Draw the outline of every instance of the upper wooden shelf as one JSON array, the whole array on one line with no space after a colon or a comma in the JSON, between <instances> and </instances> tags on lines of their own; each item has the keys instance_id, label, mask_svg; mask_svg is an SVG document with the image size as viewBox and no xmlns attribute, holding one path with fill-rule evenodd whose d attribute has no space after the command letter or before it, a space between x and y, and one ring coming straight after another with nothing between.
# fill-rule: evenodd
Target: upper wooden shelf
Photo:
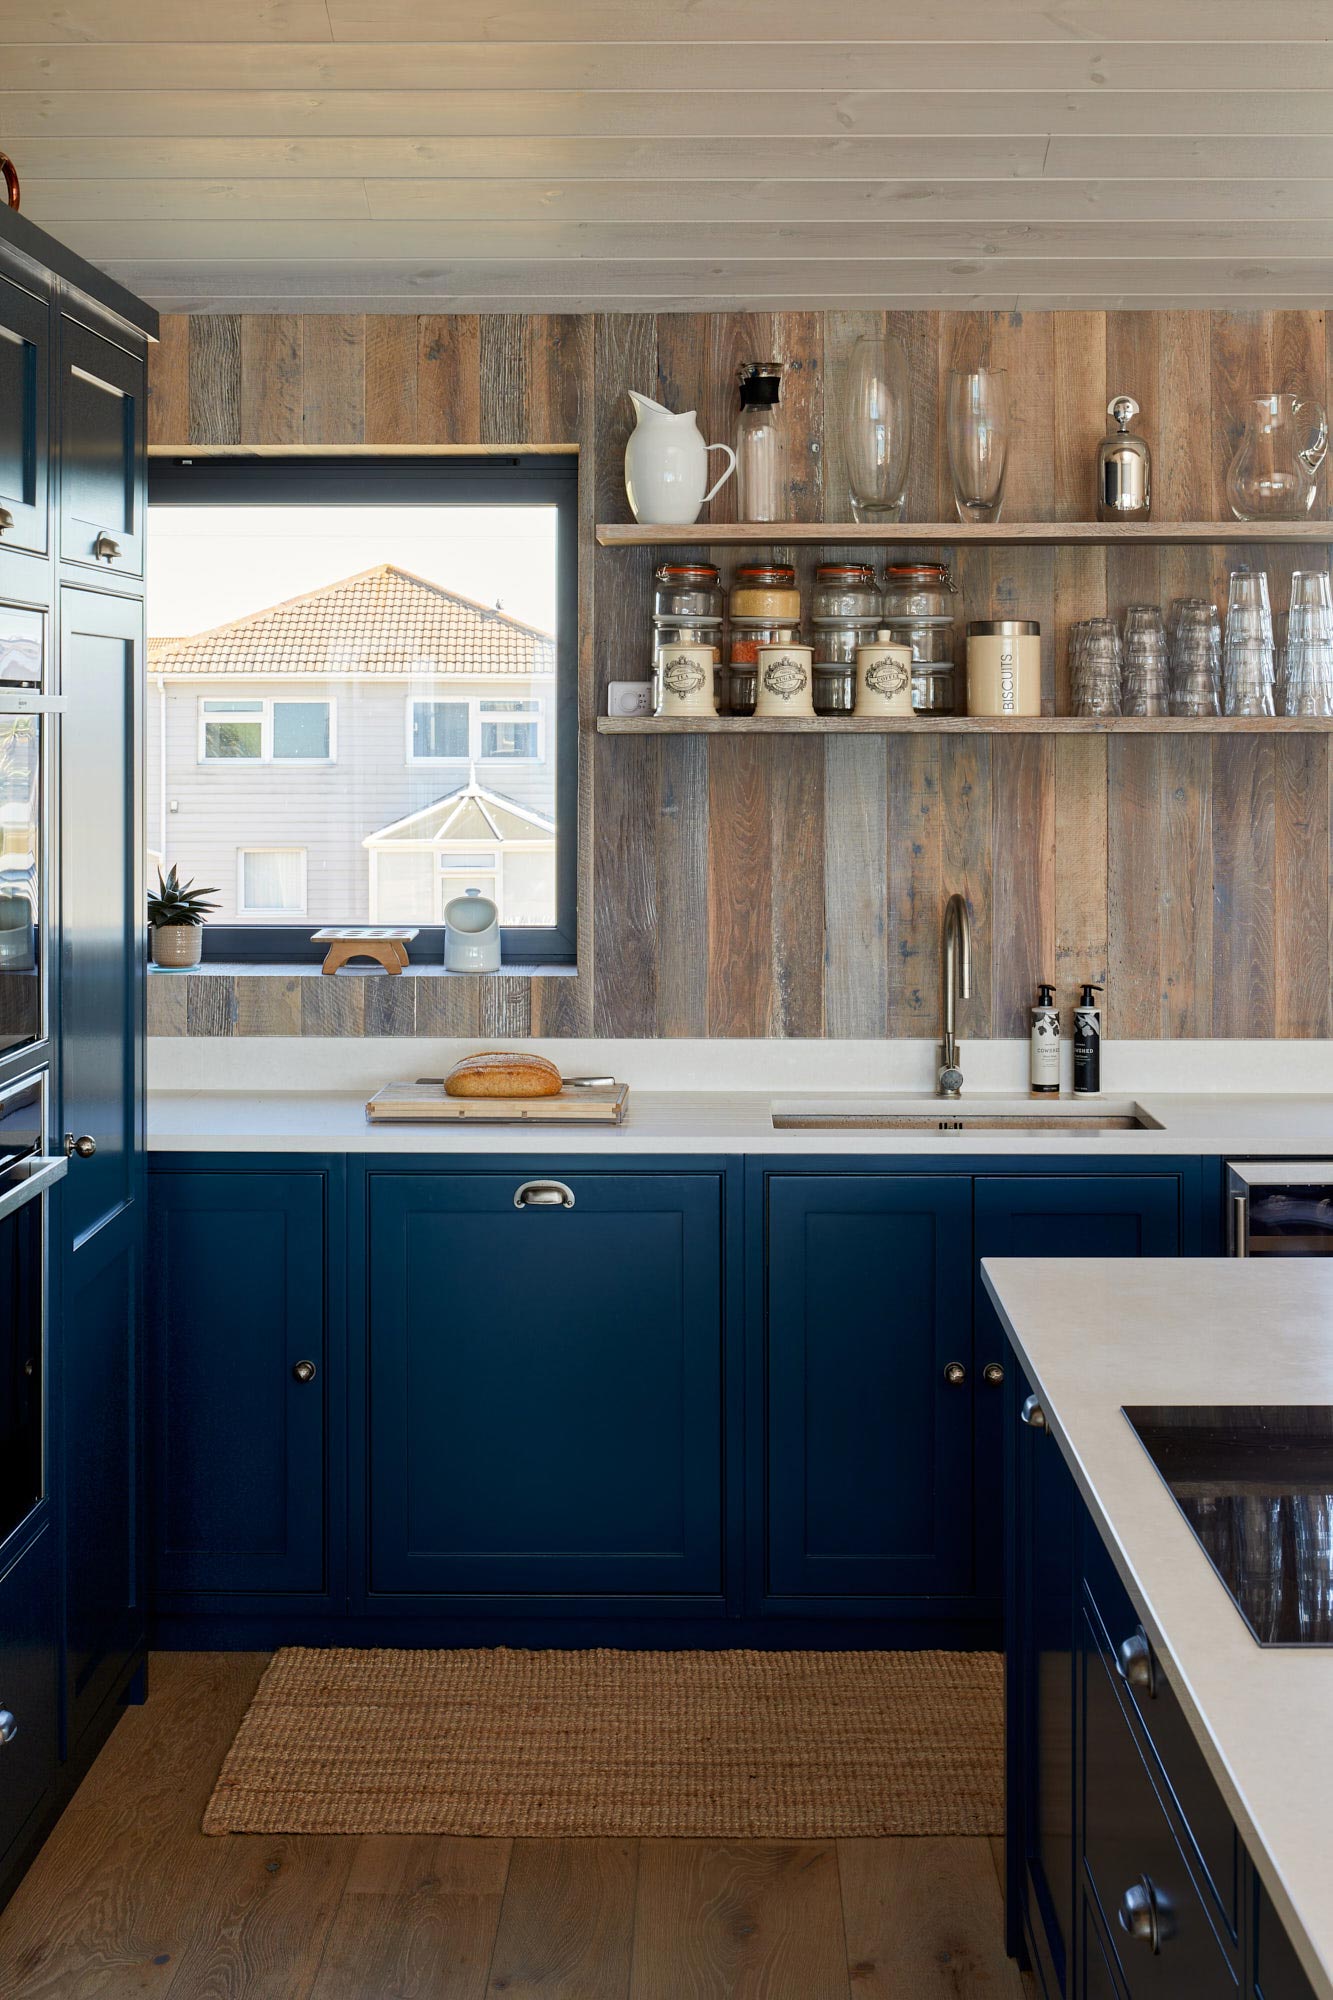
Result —
<instances>
[{"instance_id":1,"label":"upper wooden shelf","mask_svg":"<svg viewBox=\"0 0 1333 2000\"><path fill-rule=\"evenodd\" d=\"M1109 523L1079 521L975 524L939 522L878 525L835 522L738 523L724 522L671 525L628 523L598 523L597 542L604 547L772 546L869 544L879 546L938 544L952 546L975 544L994 546L1125 545L1272 544L1333 545L1333 520Z\"/></svg>"}]
</instances>

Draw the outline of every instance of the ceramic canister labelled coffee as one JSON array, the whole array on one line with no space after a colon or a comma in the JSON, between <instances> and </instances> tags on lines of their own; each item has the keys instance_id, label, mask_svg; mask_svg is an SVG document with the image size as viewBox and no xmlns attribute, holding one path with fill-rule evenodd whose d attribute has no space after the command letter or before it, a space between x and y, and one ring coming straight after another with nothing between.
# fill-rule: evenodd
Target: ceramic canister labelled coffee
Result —
<instances>
[{"instance_id":1,"label":"ceramic canister labelled coffee","mask_svg":"<svg viewBox=\"0 0 1333 2000\"><path fill-rule=\"evenodd\" d=\"M1040 625L1034 621L1004 619L969 623L967 629L967 702L969 714L991 716L1036 716L1041 714L1041 670Z\"/></svg>"},{"instance_id":2,"label":"ceramic canister labelled coffee","mask_svg":"<svg viewBox=\"0 0 1333 2000\"><path fill-rule=\"evenodd\" d=\"M715 649L708 644L661 645L654 660L655 714L659 717L704 717L717 715L715 688Z\"/></svg>"},{"instance_id":3,"label":"ceramic canister labelled coffee","mask_svg":"<svg viewBox=\"0 0 1333 2000\"><path fill-rule=\"evenodd\" d=\"M796 644L764 646L758 649L756 699L754 713L756 717L808 718L814 716L813 695L813 648Z\"/></svg>"},{"instance_id":4,"label":"ceramic canister labelled coffee","mask_svg":"<svg viewBox=\"0 0 1333 2000\"><path fill-rule=\"evenodd\" d=\"M856 647L856 685L854 715L912 715L911 647L894 641L887 630L877 631L875 642Z\"/></svg>"}]
</instances>

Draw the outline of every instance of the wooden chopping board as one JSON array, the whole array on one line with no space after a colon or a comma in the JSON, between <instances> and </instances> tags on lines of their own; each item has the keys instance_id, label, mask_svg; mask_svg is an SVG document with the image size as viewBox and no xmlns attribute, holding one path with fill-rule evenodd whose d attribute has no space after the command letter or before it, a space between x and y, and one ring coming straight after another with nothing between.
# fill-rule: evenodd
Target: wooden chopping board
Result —
<instances>
[{"instance_id":1,"label":"wooden chopping board","mask_svg":"<svg viewBox=\"0 0 1333 2000\"><path fill-rule=\"evenodd\" d=\"M605 1086L583 1087L564 1086L559 1094L540 1098L490 1097L462 1098L446 1096L441 1079L389 1083L367 1102L366 1115L370 1123L515 1123L561 1125L617 1125L622 1123L629 1085L621 1083Z\"/></svg>"}]
</instances>

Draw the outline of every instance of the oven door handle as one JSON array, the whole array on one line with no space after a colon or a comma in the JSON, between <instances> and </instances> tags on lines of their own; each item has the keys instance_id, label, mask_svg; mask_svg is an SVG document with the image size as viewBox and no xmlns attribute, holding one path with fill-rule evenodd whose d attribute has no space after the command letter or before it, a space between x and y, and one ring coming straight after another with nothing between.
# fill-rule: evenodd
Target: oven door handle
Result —
<instances>
[{"instance_id":1,"label":"oven door handle","mask_svg":"<svg viewBox=\"0 0 1333 2000\"><path fill-rule=\"evenodd\" d=\"M37 1156L23 1163L24 1171L23 1178L0 1193L0 1220L4 1220L31 1201L48 1192L68 1171L69 1161L63 1157Z\"/></svg>"}]
</instances>

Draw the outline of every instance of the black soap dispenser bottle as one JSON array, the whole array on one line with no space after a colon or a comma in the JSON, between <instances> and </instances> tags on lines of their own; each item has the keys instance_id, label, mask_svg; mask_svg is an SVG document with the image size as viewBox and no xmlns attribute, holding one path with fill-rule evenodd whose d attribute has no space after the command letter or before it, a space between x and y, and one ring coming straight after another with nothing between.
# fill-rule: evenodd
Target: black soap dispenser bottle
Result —
<instances>
[{"instance_id":1,"label":"black soap dispenser bottle","mask_svg":"<svg viewBox=\"0 0 1333 2000\"><path fill-rule=\"evenodd\" d=\"M1094 996L1104 990L1098 985L1085 981L1074 1017L1073 1056L1073 1089L1077 1096L1089 1096L1100 1093L1101 1014Z\"/></svg>"},{"instance_id":2,"label":"black soap dispenser bottle","mask_svg":"<svg viewBox=\"0 0 1333 2000\"><path fill-rule=\"evenodd\" d=\"M1059 1095L1060 1086L1061 1052L1061 1023L1052 983L1043 982L1039 986L1037 1003L1031 1010L1030 1063L1030 1091L1033 1096Z\"/></svg>"}]
</instances>

